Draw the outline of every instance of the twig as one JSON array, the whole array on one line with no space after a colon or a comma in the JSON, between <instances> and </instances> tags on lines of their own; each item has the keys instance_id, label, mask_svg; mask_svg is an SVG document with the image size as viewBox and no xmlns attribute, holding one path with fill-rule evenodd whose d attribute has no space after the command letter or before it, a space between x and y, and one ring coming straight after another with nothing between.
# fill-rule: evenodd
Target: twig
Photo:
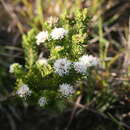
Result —
<instances>
[{"instance_id":1,"label":"twig","mask_svg":"<svg viewBox=\"0 0 130 130\"><path fill-rule=\"evenodd\" d=\"M77 99L76 104L75 102L74 108L71 114L70 119L68 123L66 128L65 129L65 130L69 130L67 129L70 127L70 123L71 124L74 117L74 115L76 111L79 106L82 96L80 95ZM81 107L81 106L80 105L80 107Z\"/></svg>"},{"instance_id":2,"label":"twig","mask_svg":"<svg viewBox=\"0 0 130 130\"><path fill-rule=\"evenodd\" d=\"M8 94L8 96L0 97L0 102L3 102L9 99L10 98L15 96L15 93L10 93L12 94Z\"/></svg>"}]
</instances>

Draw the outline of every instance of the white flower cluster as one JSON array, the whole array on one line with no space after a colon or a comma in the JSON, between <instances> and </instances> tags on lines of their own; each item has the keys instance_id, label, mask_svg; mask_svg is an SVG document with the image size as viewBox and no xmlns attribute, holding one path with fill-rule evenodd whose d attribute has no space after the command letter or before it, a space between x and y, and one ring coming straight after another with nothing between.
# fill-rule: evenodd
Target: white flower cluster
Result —
<instances>
[{"instance_id":1,"label":"white flower cluster","mask_svg":"<svg viewBox=\"0 0 130 130\"><path fill-rule=\"evenodd\" d=\"M65 38L63 37L69 32L63 28L54 28L51 33L50 35L53 40L57 40ZM47 31L41 31L43 32L39 32L36 37L36 44L39 45L42 43L43 43L47 40L49 39L49 35Z\"/></svg>"},{"instance_id":2,"label":"white flower cluster","mask_svg":"<svg viewBox=\"0 0 130 130\"><path fill-rule=\"evenodd\" d=\"M58 75L63 76L69 73L70 68L71 70L71 65L73 65L75 71L78 73L85 74L87 71L88 67L97 66L99 63L99 59L96 57L91 56L93 55L82 55L84 56L80 57L78 62L74 62L73 64L71 62L65 58L56 60L54 64L54 67L55 73L60 74Z\"/></svg>"},{"instance_id":3,"label":"white flower cluster","mask_svg":"<svg viewBox=\"0 0 130 130\"><path fill-rule=\"evenodd\" d=\"M21 97L23 97L30 96L32 92L29 88L28 85L24 84L21 86L20 87L17 91L16 94L17 94Z\"/></svg>"},{"instance_id":4,"label":"white flower cluster","mask_svg":"<svg viewBox=\"0 0 130 130\"><path fill-rule=\"evenodd\" d=\"M49 36L47 31L41 31L43 32L39 32L36 37L36 44L39 45L42 43L43 43L47 40Z\"/></svg>"},{"instance_id":5,"label":"white flower cluster","mask_svg":"<svg viewBox=\"0 0 130 130\"><path fill-rule=\"evenodd\" d=\"M40 58L39 60L38 58L37 64L42 65L47 65L48 64L48 60L45 58Z\"/></svg>"},{"instance_id":6,"label":"white flower cluster","mask_svg":"<svg viewBox=\"0 0 130 130\"><path fill-rule=\"evenodd\" d=\"M56 45L55 50L59 51L65 48L62 46L57 46Z\"/></svg>"},{"instance_id":7,"label":"white flower cluster","mask_svg":"<svg viewBox=\"0 0 130 130\"><path fill-rule=\"evenodd\" d=\"M55 73L59 74L61 76L68 74L70 69L71 69L71 62L65 58L61 58L63 59L59 59L55 61L54 66Z\"/></svg>"},{"instance_id":8,"label":"white flower cluster","mask_svg":"<svg viewBox=\"0 0 130 130\"><path fill-rule=\"evenodd\" d=\"M69 85L71 84L64 83L59 86L60 87L59 91L63 96L67 97L68 96L72 96L70 95L74 94L75 90L74 90L73 86Z\"/></svg>"},{"instance_id":9,"label":"white flower cluster","mask_svg":"<svg viewBox=\"0 0 130 130\"><path fill-rule=\"evenodd\" d=\"M99 63L99 59L96 57L91 56L93 55L84 55L78 60L87 66L88 67L97 66Z\"/></svg>"},{"instance_id":10,"label":"white flower cluster","mask_svg":"<svg viewBox=\"0 0 130 130\"><path fill-rule=\"evenodd\" d=\"M99 59L96 57L91 56L93 55L83 55L80 59L79 57L79 62L75 62L74 65L73 63L75 71L79 73L86 73L86 72L88 68L88 67L97 66L99 63Z\"/></svg>"},{"instance_id":11,"label":"white flower cluster","mask_svg":"<svg viewBox=\"0 0 130 130\"><path fill-rule=\"evenodd\" d=\"M81 73L85 74L87 70L86 64L85 66L84 63L80 62L74 62L73 64L74 68L77 73L79 73L83 74Z\"/></svg>"},{"instance_id":12,"label":"white flower cluster","mask_svg":"<svg viewBox=\"0 0 130 130\"><path fill-rule=\"evenodd\" d=\"M9 71L10 73L14 73L15 69L18 68L23 68L21 67L23 66L18 63L14 63L10 65Z\"/></svg>"},{"instance_id":13,"label":"white flower cluster","mask_svg":"<svg viewBox=\"0 0 130 130\"><path fill-rule=\"evenodd\" d=\"M51 34L52 39L57 40L65 38L63 37L69 32L63 28L54 28L51 33L50 36Z\"/></svg>"},{"instance_id":14,"label":"white flower cluster","mask_svg":"<svg viewBox=\"0 0 130 130\"><path fill-rule=\"evenodd\" d=\"M45 97L41 97L38 101L38 104L42 107L46 105L47 103L47 99Z\"/></svg>"}]
</instances>

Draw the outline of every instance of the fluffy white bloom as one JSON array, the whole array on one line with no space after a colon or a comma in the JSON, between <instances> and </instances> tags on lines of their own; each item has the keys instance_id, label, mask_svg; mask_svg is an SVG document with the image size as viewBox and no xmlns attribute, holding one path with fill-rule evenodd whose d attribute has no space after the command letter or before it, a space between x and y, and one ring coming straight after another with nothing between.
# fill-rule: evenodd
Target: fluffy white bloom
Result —
<instances>
[{"instance_id":1,"label":"fluffy white bloom","mask_svg":"<svg viewBox=\"0 0 130 130\"><path fill-rule=\"evenodd\" d=\"M74 62L73 64L75 71L82 74L82 73L86 73L88 67L95 66L99 64L99 59L96 57L91 56L93 55L83 55L81 58L80 57L78 62Z\"/></svg>"},{"instance_id":2,"label":"fluffy white bloom","mask_svg":"<svg viewBox=\"0 0 130 130\"><path fill-rule=\"evenodd\" d=\"M57 46L56 45L55 50L61 50L65 48L62 46Z\"/></svg>"},{"instance_id":3,"label":"fluffy white bloom","mask_svg":"<svg viewBox=\"0 0 130 130\"><path fill-rule=\"evenodd\" d=\"M45 58L42 58L38 59L37 63L41 65L47 65L48 64L48 60Z\"/></svg>"},{"instance_id":4,"label":"fluffy white bloom","mask_svg":"<svg viewBox=\"0 0 130 130\"><path fill-rule=\"evenodd\" d=\"M71 84L64 83L59 86L60 87L59 92L61 92L62 95L66 97L67 96L68 96L72 95L75 91L73 87L74 86L69 85Z\"/></svg>"},{"instance_id":5,"label":"fluffy white bloom","mask_svg":"<svg viewBox=\"0 0 130 130\"><path fill-rule=\"evenodd\" d=\"M87 67L84 63L80 62L74 62L73 64L75 71L82 74L82 73L86 73L87 69Z\"/></svg>"},{"instance_id":6,"label":"fluffy white bloom","mask_svg":"<svg viewBox=\"0 0 130 130\"><path fill-rule=\"evenodd\" d=\"M10 73L14 73L15 69L18 68L23 68L21 67L23 66L18 63L14 63L10 65L9 71Z\"/></svg>"},{"instance_id":7,"label":"fluffy white bloom","mask_svg":"<svg viewBox=\"0 0 130 130\"><path fill-rule=\"evenodd\" d=\"M54 28L51 33L50 36L51 34L52 39L56 40L61 39L65 38L63 37L69 32L63 28Z\"/></svg>"},{"instance_id":8,"label":"fluffy white bloom","mask_svg":"<svg viewBox=\"0 0 130 130\"><path fill-rule=\"evenodd\" d=\"M99 59L96 57L91 56L93 55L83 55L79 60L80 62L86 65L86 67L88 67L95 66L99 64Z\"/></svg>"},{"instance_id":9,"label":"fluffy white bloom","mask_svg":"<svg viewBox=\"0 0 130 130\"><path fill-rule=\"evenodd\" d=\"M43 32L39 32L36 37L36 41L37 45L40 45L40 43L44 43L48 38L49 36L47 31L41 31Z\"/></svg>"},{"instance_id":10,"label":"fluffy white bloom","mask_svg":"<svg viewBox=\"0 0 130 130\"><path fill-rule=\"evenodd\" d=\"M30 96L32 92L31 89L30 91L28 85L24 84L21 86L20 87L17 91L16 93L21 97L23 97Z\"/></svg>"},{"instance_id":11,"label":"fluffy white bloom","mask_svg":"<svg viewBox=\"0 0 130 130\"><path fill-rule=\"evenodd\" d=\"M47 99L45 97L41 97L38 101L38 103L41 107L47 104Z\"/></svg>"},{"instance_id":12,"label":"fluffy white bloom","mask_svg":"<svg viewBox=\"0 0 130 130\"><path fill-rule=\"evenodd\" d=\"M65 58L61 58L63 59L59 59L55 61L54 66L55 73L59 74L61 76L68 74L70 69L71 69L71 62Z\"/></svg>"}]
</instances>

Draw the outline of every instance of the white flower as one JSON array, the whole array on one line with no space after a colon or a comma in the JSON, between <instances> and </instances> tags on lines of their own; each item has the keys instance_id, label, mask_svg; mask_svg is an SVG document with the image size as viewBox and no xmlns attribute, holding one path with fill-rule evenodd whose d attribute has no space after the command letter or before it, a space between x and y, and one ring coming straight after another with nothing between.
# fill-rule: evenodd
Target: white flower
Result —
<instances>
[{"instance_id":1,"label":"white flower","mask_svg":"<svg viewBox=\"0 0 130 130\"><path fill-rule=\"evenodd\" d=\"M84 63L80 62L74 62L73 64L75 71L82 74L82 73L86 73L87 69L87 67Z\"/></svg>"},{"instance_id":2,"label":"white flower","mask_svg":"<svg viewBox=\"0 0 130 130\"><path fill-rule=\"evenodd\" d=\"M78 60L87 66L88 67L95 66L99 64L99 59L96 57L91 56L93 55L84 55Z\"/></svg>"},{"instance_id":3,"label":"white flower","mask_svg":"<svg viewBox=\"0 0 130 130\"><path fill-rule=\"evenodd\" d=\"M61 59L59 59L55 61L54 66L55 73L59 74L61 76L68 74L70 69L71 69L71 62L65 58Z\"/></svg>"},{"instance_id":4,"label":"white flower","mask_svg":"<svg viewBox=\"0 0 130 130\"><path fill-rule=\"evenodd\" d=\"M63 84L58 87L60 87L59 92L61 92L62 95L66 97L66 96L70 96L70 95L74 94L75 90L74 90L73 86L69 85L71 84L64 83Z\"/></svg>"},{"instance_id":5,"label":"white flower","mask_svg":"<svg viewBox=\"0 0 130 130\"><path fill-rule=\"evenodd\" d=\"M23 97L30 96L32 92L31 89L30 91L28 85L24 84L21 86L20 85L20 89L19 87L16 93L21 97Z\"/></svg>"},{"instance_id":6,"label":"white flower","mask_svg":"<svg viewBox=\"0 0 130 130\"><path fill-rule=\"evenodd\" d=\"M38 101L38 103L41 107L47 104L47 99L45 97L41 97Z\"/></svg>"},{"instance_id":7,"label":"white flower","mask_svg":"<svg viewBox=\"0 0 130 130\"><path fill-rule=\"evenodd\" d=\"M65 48L62 46L57 46L56 45L55 50L61 50Z\"/></svg>"},{"instance_id":8,"label":"white flower","mask_svg":"<svg viewBox=\"0 0 130 130\"><path fill-rule=\"evenodd\" d=\"M41 65L47 65L48 64L48 60L45 58L42 58L38 59L37 63Z\"/></svg>"},{"instance_id":9,"label":"white flower","mask_svg":"<svg viewBox=\"0 0 130 130\"><path fill-rule=\"evenodd\" d=\"M41 31L43 32L39 32L36 37L36 44L39 45L41 44L39 43L43 43L47 40L49 36L47 31Z\"/></svg>"},{"instance_id":10,"label":"white flower","mask_svg":"<svg viewBox=\"0 0 130 130\"><path fill-rule=\"evenodd\" d=\"M63 37L69 32L63 28L54 28L51 33L50 36L51 34L52 39L56 40L61 39L65 38Z\"/></svg>"},{"instance_id":11,"label":"white flower","mask_svg":"<svg viewBox=\"0 0 130 130\"><path fill-rule=\"evenodd\" d=\"M74 62L73 64L75 71L82 74L82 73L86 73L86 72L89 66L90 67L95 66L99 64L99 59L96 57L91 56L93 55L82 55L84 56L80 57L78 62Z\"/></svg>"},{"instance_id":12,"label":"white flower","mask_svg":"<svg viewBox=\"0 0 130 130\"><path fill-rule=\"evenodd\" d=\"M10 73L14 73L15 69L18 68L23 68L21 67L23 66L18 63L14 63L10 65L9 71Z\"/></svg>"}]
</instances>

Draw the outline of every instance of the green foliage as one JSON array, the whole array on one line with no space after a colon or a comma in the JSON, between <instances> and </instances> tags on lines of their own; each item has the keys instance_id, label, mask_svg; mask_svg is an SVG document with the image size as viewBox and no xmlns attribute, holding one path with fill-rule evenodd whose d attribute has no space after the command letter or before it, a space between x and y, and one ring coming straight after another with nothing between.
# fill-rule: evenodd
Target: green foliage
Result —
<instances>
[{"instance_id":1,"label":"green foliage","mask_svg":"<svg viewBox=\"0 0 130 130\"><path fill-rule=\"evenodd\" d=\"M32 29L32 30L28 32L28 34L23 36L23 44L22 44L24 49L25 55L26 65L29 67L31 67L35 62L38 58L37 56L38 54L37 55L38 51L35 43L36 41L35 36L37 32L35 31L37 30Z\"/></svg>"}]
</instances>

